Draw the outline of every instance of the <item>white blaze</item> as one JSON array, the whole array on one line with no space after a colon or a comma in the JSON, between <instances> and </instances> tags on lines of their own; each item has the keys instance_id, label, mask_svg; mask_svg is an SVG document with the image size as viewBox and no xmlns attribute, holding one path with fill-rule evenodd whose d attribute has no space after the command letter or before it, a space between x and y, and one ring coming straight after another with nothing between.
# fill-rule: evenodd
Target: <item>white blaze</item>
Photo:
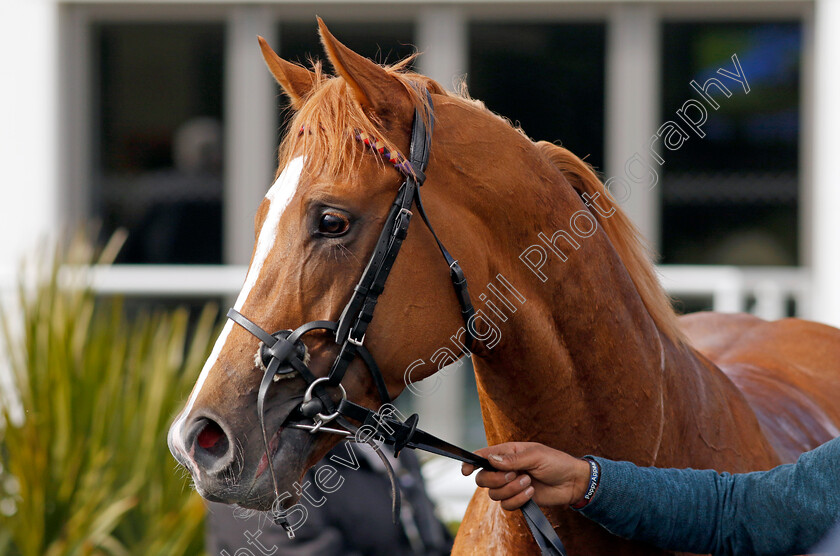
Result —
<instances>
[{"instance_id":1,"label":"white blaze","mask_svg":"<svg viewBox=\"0 0 840 556\"><path fill-rule=\"evenodd\" d=\"M264 197L270 202L268 212L259 233L251 265L246 276L245 282L233 307L239 312L246 302L251 290L258 280L263 266L276 240L278 226L281 217L296 191L303 168L303 157L297 157L289 163ZM234 325L233 321L228 319L219 336L210 355L204 365L186 406L174 426L176 445L183 451L187 451L183 443L182 432L183 422L189 414L210 370L215 364Z\"/></svg>"}]
</instances>

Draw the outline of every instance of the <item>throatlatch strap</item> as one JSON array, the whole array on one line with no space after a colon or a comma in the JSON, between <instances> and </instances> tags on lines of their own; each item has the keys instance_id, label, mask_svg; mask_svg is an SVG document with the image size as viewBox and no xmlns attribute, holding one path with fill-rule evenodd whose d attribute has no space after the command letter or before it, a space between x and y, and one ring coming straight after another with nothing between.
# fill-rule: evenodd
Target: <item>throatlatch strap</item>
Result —
<instances>
[{"instance_id":1,"label":"throatlatch strap","mask_svg":"<svg viewBox=\"0 0 840 556\"><path fill-rule=\"evenodd\" d=\"M471 352L474 346L475 338L470 329L470 320L475 315L475 310L471 302L466 277L458 262L448 251L438 237L429 220L423 205L419 189L415 195L415 200L418 212L431 233L450 270L450 277L461 310L462 318L465 324L466 338L466 349Z\"/></svg>"}]
</instances>

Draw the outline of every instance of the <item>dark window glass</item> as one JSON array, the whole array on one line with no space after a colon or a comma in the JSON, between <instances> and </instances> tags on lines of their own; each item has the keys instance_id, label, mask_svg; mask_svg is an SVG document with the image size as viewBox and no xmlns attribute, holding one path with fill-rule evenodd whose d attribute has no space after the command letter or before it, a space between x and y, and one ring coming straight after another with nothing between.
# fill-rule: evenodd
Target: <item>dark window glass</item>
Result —
<instances>
[{"instance_id":1,"label":"dark window glass","mask_svg":"<svg viewBox=\"0 0 840 556\"><path fill-rule=\"evenodd\" d=\"M469 64L468 83L471 96L484 102L488 108L518 124L532 139L558 142L597 168L603 166L605 25L601 24L548 24L526 23L516 24L474 23L469 26Z\"/></svg>"},{"instance_id":2,"label":"dark window glass","mask_svg":"<svg viewBox=\"0 0 840 556\"><path fill-rule=\"evenodd\" d=\"M800 119L799 86L801 60L801 29L798 23L669 23L664 26L663 47L663 120L680 121L675 114L688 99L701 100L707 108L709 118L701 127L706 137L700 137L687 129L690 138L676 151L661 150L664 160L662 190L662 256L665 263L760 265L793 265L798 263L798 139ZM728 97L719 89L709 88L711 95L720 107L716 110L690 86L692 80L701 85L716 77L732 94ZM716 72L720 68L734 72L733 53L737 56L750 88L747 94L741 84Z\"/></svg>"},{"instance_id":3,"label":"dark window glass","mask_svg":"<svg viewBox=\"0 0 840 556\"><path fill-rule=\"evenodd\" d=\"M95 27L95 122L96 140L91 212L102 221L104 235L120 227L128 228L129 238L118 262L130 263L221 263L222 243L222 92L224 30L221 24L103 24Z\"/></svg>"}]
</instances>

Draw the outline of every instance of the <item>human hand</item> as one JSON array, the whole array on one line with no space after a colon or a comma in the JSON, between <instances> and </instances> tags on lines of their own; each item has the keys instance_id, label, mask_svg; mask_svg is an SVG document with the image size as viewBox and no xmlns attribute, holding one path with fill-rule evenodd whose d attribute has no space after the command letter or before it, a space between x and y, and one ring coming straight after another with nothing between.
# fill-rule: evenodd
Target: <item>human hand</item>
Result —
<instances>
[{"instance_id":1,"label":"human hand","mask_svg":"<svg viewBox=\"0 0 840 556\"><path fill-rule=\"evenodd\" d=\"M532 498L540 506L574 505L582 500L588 488L591 468L587 462L541 444L528 442L511 442L481 449L474 453L488 459L498 471L480 470L475 479L478 486L488 488L491 499L499 501L504 509L511 510L518 508ZM465 462L462 466L462 473L467 477L478 468Z\"/></svg>"}]
</instances>

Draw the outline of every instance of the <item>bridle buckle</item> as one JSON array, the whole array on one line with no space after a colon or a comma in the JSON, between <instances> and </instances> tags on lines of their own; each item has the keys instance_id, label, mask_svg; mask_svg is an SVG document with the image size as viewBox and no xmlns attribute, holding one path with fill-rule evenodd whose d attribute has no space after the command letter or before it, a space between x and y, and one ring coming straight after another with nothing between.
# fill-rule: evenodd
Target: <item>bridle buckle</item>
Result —
<instances>
[{"instance_id":1,"label":"bridle buckle","mask_svg":"<svg viewBox=\"0 0 840 556\"><path fill-rule=\"evenodd\" d=\"M348 342L359 347L362 347L364 343L366 337L366 333L362 335L362 337L358 340L353 337L354 330L351 329L347 337Z\"/></svg>"},{"instance_id":2,"label":"bridle buckle","mask_svg":"<svg viewBox=\"0 0 840 556\"><path fill-rule=\"evenodd\" d=\"M400 208L395 220L395 224L393 230L393 236L403 240L407 236L407 232L410 220L413 215L412 211L407 208Z\"/></svg>"},{"instance_id":3,"label":"bridle buckle","mask_svg":"<svg viewBox=\"0 0 840 556\"><path fill-rule=\"evenodd\" d=\"M406 217L410 218L413 216L413 212L407 208L401 208L398 213L398 218L402 218Z\"/></svg>"}]
</instances>

